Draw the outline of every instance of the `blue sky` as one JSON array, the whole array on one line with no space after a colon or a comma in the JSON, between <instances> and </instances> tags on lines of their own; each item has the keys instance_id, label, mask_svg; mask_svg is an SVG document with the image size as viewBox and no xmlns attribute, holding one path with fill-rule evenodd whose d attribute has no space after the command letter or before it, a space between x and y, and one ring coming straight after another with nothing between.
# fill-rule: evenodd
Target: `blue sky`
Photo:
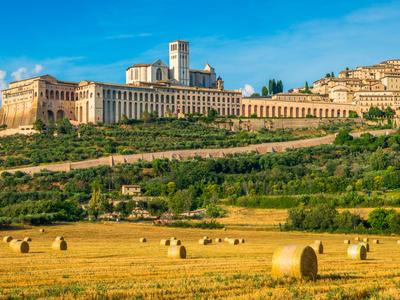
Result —
<instances>
[{"instance_id":1,"label":"blue sky","mask_svg":"<svg viewBox=\"0 0 400 300\"><path fill-rule=\"evenodd\" d=\"M223 77L227 88L241 88L250 84L257 92L270 77L282 79L286 89L303 85L305 81L311 82L332 71L337 72L345 68L371 64L392 58L400 58L400 1L345 0L327 1L285 1L253 0L241 1L235 0L169 1L104 0L34 1L22 0L17 2L5 1L0 4L2 11L17 13L2 13L2 30L0 44L0 88L5 88L9 81L48 73L64 80L80 81L84 79L120 83L124 82L125 68L134 63L151 62L159 58L168 63L168 42L177 38L191 41L191 68L201 68L207 62L216 68L217 73Z\"/></svg>"}]
</instances>

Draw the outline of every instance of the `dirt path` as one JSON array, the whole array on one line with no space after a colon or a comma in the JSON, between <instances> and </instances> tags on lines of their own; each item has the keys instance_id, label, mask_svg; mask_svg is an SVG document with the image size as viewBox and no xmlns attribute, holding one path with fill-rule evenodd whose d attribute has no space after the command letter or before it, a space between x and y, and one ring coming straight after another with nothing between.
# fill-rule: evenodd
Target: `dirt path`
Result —
<instances>
[{"instance_id":1,"label":"dirt path","mask_svg":"<svg viewBox=\"0 0 400 300\"><path fill-rule=\"evenodd\" d=\"M256 152L262 154L273 152L281 152L289 149L293 149L330 144L335 140L335 134L322 137L301 140L281 142L258 144L240 147L219 149L203 149L181 150L176 150L160 152L146 153L127 155L117 155L76 162L68 162L28 167L23 167L3 170L0 173L7 172L13 173L20 171L30 174L38 173L44 170L53 171L63 171L67 172L76 169L82 169L100 166L113 166L117 164L130 163L134 163L140 160L152 161L156 159L179 159L177 160L187 159L199 156L205 158L211 157L214 158L219 158L229 154ZM375 131L367 131L372 134L378 136L390 134L396 132L395 130L377 130ZM359 132L351 134L355 137L361 136L362 132Z\"/></svg>"}]
</instances>

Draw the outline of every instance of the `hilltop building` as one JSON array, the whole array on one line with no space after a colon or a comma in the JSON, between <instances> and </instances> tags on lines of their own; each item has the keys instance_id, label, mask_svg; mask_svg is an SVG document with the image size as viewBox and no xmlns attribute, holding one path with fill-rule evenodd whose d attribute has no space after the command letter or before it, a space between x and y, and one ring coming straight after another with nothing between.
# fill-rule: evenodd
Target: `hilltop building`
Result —
<instances>
[{"instance_id":1,"label":"hilltop building","mask_svg":"<svg viewBox=\"0 0 400 300\"><path fill-rule=\"evenodd\" d=\"M256 115L260 117L286 117L295 118L314 117L323 118L348 117L351 110L361 116L372 107L378 107L383 110L389 107L398 112L400 108L400 60L388 60L373 66L358 67L352 70L348 69L341 72L338 77L326 77L314 82L311 93L301 93L299 88L287 93L282 93L266 98L243 98L241 113L244 116Z\"/></svg>"},{"instance_id":2,"label":"hilltop building","mask_svg":"<svg viewBox=\"0 0 400 300\"><path fill-rule=\"evenodd\" d=\"M241 90L225 90L223 81L219 76L217 80L215 71L208 63L203 70L189 70L189 43L184 41L176 41L169 44L170 54L170 66L168 67L160 60L148 65L144 64L136 64L126 69L126 84L116 84L91 81L71 82L61 81L50 75L45 75L10 83L9 88L2 91L2 97L3 101L0 113L0 124L6 124L8 128L18 128L22 126L31 125L39 118L47 124L66 117L74 123L114 123L120 121L123 117L139 119L145 111L154 113L160 117L168 115L195 113L207 114L211 109L215 109L221 116L240 115Z\"/></svg>"},{"instance_id":3,"label":"hilltop building","mask_svg":"<svg viewBox=\"0 0 400 300\"><path fill-rule=\"evenodd\" d=\"M85 123L115 123L126 117L132 119L140 119L144 112L151 112L160 117L174 115L194 113L207 114L212 108L222 116L239 116L248 117L252 116L274 118L304 118L308 117L325 118L347 118L352 111L361 116L373 106L383 110L389 107L398 112L400 108L400 60L388 60L376 65L343 70L338 77L326 77L316 81L310 91L306 93L300 89L294 89L289 92L277 94L271 97L243 98L240 90L225 90L222 78L216 76L215 70L208 64L201 70L194 70L189 67L190 56L188 41L176 41L169 44L169 66L159 59L150 64L134 64L126 69L126 84L116 84L91 81L70 82L59 80L52 76L46 75L10 83L9 88L2 91L3 103L0 113L0 124L6 124L8 128L21 129L25 131L39 118L47 124L65 118L76 124Z\"/></svg>"}]
</instances>

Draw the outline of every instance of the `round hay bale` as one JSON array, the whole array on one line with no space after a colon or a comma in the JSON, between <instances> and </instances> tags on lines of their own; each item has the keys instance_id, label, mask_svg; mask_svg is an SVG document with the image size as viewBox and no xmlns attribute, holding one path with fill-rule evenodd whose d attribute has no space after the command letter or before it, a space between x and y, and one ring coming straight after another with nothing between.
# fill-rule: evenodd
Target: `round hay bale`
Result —
<instances>
[{"instance_id":1,"label":"round hay bale","mask_svg":"<svg viewBox=\"0 0 400 300\"><path fill-rule=\"evenodd\" d=\"M399 241L398 239L397 244L400 244L400 240Z\"/></svg>"},{"instance_id":2,"label":"round hay bale","mask_svg":"<svg viewBox=\"0 0 400 300\"><path fill-rule=\"evenodd\" d=\"M357 244L359 245L353 245L349 246L347 250L347 254L348 258L355 260L365 260L367 257L367 251L365 246L361 244Z\"/></svg>"},{"instance_id":3,"label":"round hay bale","mask_svg":"<svg viewBox=\"0 0 400 300\"><path fill-rule=\"evenodd\" d=\"M168 248L168 257L170 258L181 259L185 259L186 257L186 249L185 247L181 245L176 245L178 246L172 246Z\"/></svg>"},{"instance_id":4,"label":"round hay bale","mask_svg":"<svg viewBox=\"0 0 400 300\"><path fill-rule=\"evenodd\" d=\"M379 244L380 242L380 240L378 239L374 239L373 242L375 244Z\"/></svg>"},{"instance_id":5,"label":"round hay bale","mask_svg":"<svg viewBox=\"0 0 400 300\"><path fill-rule=\"evenodd\" d=\"M318 264L317 257L314 250L310 246L292 245L285 245L287 246L280 247L275 250L272 259L272 276L275 278L280 278L286 276L301 279L310 279L314 280L317 278L318 268Z\"/></svg>"},{"instance_id":6,"label":"round hay bale","mask_svg":"<svg viewBox=\"0 0 400 300\"><path fill-rule=\"evenodd\" d=\"M215 240L215 243L221 243L222 241L222 239L220 238L215 238L214 242Z\"/></svg>"},{"instance_id":7,"label":"round hay bale","mask_svg":"<svg viewBox=\"0 0 400 300\"><path fill-rule=\"evenodd\" d=\"M363 242L368 243L369 242L369 238L363 238Z\"/></svg>"},{"instance_id":8,"label":"round hay bale","mask_svg":"<svg viewBox=\"0 0 400 300\"><path fill-rule=\"evenodd\" d=\"M209 237L208 236L204 236L203 239L207 239L208 241Z\"/></svg>"},{"instance_id":9,"label":"round hay bale","mask_svg":"<svg viewBox=\"0 0 400 300\"><path fill-rule=\"evenodd\" d=\"M355 240L356 241L360 241L361 240L360 237L355 237L354 241Z\"/></svg>"},{"instance_id":10,"label":"round hay bale","mask_svg":"<svg viewBox=\"0 0 400 300\"><path fill-rule=\"evenodd\" d=\"M25 237L23 240L23 241L30 242L33 240L29 237Z\"/></svg>"},{"instance_id":11,"label":"round hay bale","mask_svg":"<svg viewBox=\"0 0 400 300\"><path fill-rule=\"evenodd\" d=\"M55 241L60 241L64 240L64 237L62 236L57 236L55 239Z\"/></svg>"},{"instance_id":12,"label":"round hay bale","mask_svg":"<svg viewBox=\"0 0 400 300\"><path fill-rule=\"evenodd\" d=\"M201 245L208 245L209 244L209 240L207 239L201 238L203 239L199 239L198 243Z\"/></svg>"},{"instance_id":13,"label":"round hay bale","mask_svg":"<svg viewBox=\"0 0 400 300\"><path fill-rule=\"evenodd\" d=\"M234 245L238 245L239 243L239 239L236 239L232 238L234 239L229 239L228 242L229 244Z\"/></svg>"},{"instance_id":14,"label":"round hay bale","mask_svg":"<svg viewBox=\"0 0 400 300\"><path fill-rule=\"evenodd\" d=\"M63 251L67 250L67 242L64 240L55 240L52 245L52 249L55 250Z\"/></svg>"},{"instance_id":15,"label":"round hay bale","mask_svg":"<svg viewBox=\"0 0 400 300\"><path fill-rule=\"evenodd\" d=\"M139 239L139 242L142 243L146 243L147 241L147 239L143 237Z\"/></svg>"},{"instance_id":16,"label":"round hay bale","mask_svg":"<svg viewBox=\"0 0 400 300\"><path fill-rule=\"evenodd\" d=\"M350 240L344 240L344 244L350 244Z\"/></svg>"},{"instance_id":17,"label":"round hay bale","mask_svg":"<svg viewBox=\"0 0 400 300\"><path fill-rule=\"evenodd\" d=\"M359 244L364 245L364 247L365 247L367 252L370 252L370 248L369 243L363 242Z\"/></svg>"},{"instance_id":18,"label":"round hay bale","mask_svg":"<svg viewBox=\"0 0 400 300\"><path fill-rule=\"evenodd\" d=\"M228 242L230 238L229 237L225 237L224 240L224 242Z\"/></svg>"},{"instance_id":19,"label":"round hay bale","mask_svg":"<svg viewBox=\"0 0 400 300\"><path fill-rule=\"evenodd\" d=\"M172 237L171 236L170 241L178 239L176 237Z\"/></svg>"},{"instance_id":20,"label":"round hay bale","mask_svg":"<svg viewBox=\"0 0 400 300\"><path fill-rule=\"evenodd\" d=\"M224 226L223 231L227 231L227 227L226 229Z\"/></svg>"},{"instance_id":21,"label":"round hay bale","mask_svg":"<svg viewBox=\"0 0 400 300\"><path fill-rule=\"evenodd\" d=\"M11 242L13 239L11 236L5 236L3 239L4 242L7 243Z\"/></svg>"},{"instance_id":22,"label":"round hay bale","mask_svg":"<svg viewBox=\"0 0 400 300\"><path fill-rule=\"evenodd\" d=\"M29 246L28 242L14 239L11 241L10 241L9 245L15 252L22 253L28 253L29 251Z\"/></svg>"},{"instance_id":23,"label":"round hay bale","mask_svg":"<svg viewBox=\"0 0 400 300\"><path fill-rule=\"evenodd\" d=\"M45 232L45 228L44 230L43 228L39 230L40 233L44 233Z\"/></svg>"},{"instance_id":24,"label":"round hay bale","mask_svg":"<svg viewBox=\"0 0 400 300\"><path fill-rule=\"evenodd\" d=\"M180 240L174 239L175 240L171 240L170 245L173 246L178 246L182 244Z\"/></svg>"},{"instance_id":25,"label":"round hay bale","mask_svg":"<svg viewBox=\"0 0 400 300\"><path fill-rule=\"evenodd\" d=\"M245 239L243 238L239 238L239 242L240 244L244 244L245 243Z\"/></svg>"},{"instance_id":26,"label":"round hay bale","mask_svg":"<svg viewBox=\"0 0 400 300\"><path fill-rule=\"evenodd\" d=\"M170 240L166 239L162 239L160 242L160 245L163 246L170 246Z\"/></svg>"},{"instance_id":27,"label":"round hay bale","mask_svg":"<svg viewBox=\"0 0 400 300\"><path fill-rule=\"evenodd\" d=\"M313 244L309 245L314 250L316 254L323 254L324 249L323 246L322 242L314 242Z\"/></svg>"}]
</instances>

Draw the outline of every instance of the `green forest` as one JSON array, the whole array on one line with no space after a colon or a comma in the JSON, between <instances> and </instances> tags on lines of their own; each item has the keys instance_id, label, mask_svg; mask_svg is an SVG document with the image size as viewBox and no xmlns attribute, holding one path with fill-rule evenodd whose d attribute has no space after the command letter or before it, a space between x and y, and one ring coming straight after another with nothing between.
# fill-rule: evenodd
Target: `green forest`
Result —
<instances>
[{"instance_id":1,"label":"green forest","mask_svg":"<svg viewBox=\"0 0 400 300\"><path fill-rule=\"evenodd\" d=\"M198 158L185 161L171 160L159 160L120 165L113 168L102 167L65 172L43 172L32 176L19 172L12 174L5 172L0 176L0 219L3 224L14 222L37 224L56 221L72 221L84 219L90 214L96 215L105 212L118 211L127 215L131 211L133 203L120 194L122 184L139 184L146 196L151 196L153 200L141 205L155 215L168 211L176 214L198 208L206 208L210 214L217 216L221 214L218 208L219 203L248 207L273 208L295 208L302 207L306 209L323 205L333 208L400 206L400 134L376 137L369 134L354 139L343 129L338 135L334 144L308 148L296 149L280 153L235 155L216 159L206 159ZM82 210L82 205L92 202L97 202L87 210ZM125 200L114 207L109 203L114 200Z\"/></svg>"}]
</instances>

